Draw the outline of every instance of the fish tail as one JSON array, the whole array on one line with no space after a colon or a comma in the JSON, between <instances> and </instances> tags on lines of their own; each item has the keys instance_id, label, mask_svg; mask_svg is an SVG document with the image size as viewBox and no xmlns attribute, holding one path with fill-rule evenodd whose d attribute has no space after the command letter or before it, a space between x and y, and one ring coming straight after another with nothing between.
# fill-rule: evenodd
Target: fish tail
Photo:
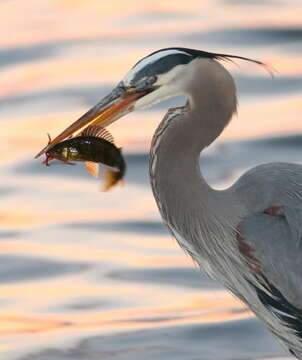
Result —
<instances>
[{"instance_id":1,"label":"fish tail","mask_svg":"<svg viewBox=\"0 0 302 360\"><path fill-rule=\"evenodd\" d=\"M102 190L104 191L108 191L120 181L122 180L121 172L108 169L105 169L104 172L104 185Z\"/></svg>"}]
</instances>

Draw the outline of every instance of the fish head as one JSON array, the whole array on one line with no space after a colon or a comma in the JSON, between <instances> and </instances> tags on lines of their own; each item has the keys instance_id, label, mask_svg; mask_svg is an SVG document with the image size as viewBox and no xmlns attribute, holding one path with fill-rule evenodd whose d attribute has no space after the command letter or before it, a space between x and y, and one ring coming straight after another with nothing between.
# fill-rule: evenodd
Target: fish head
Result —
<instances>
[{"instance_id":1,"label":"fish head","mask_svg":"<svg viewBox=\"0 0 302 360\"><path fill-rule=\"evenodd\" d=\"M45 158L42 163L42 164L46 164L44 165L49 166L49 162L55 158L51 156L49 152L45 152Z\"/></svg>"},{"instance_id":2,"label":"fish head","mask_svg":"<svg viewBox=\"0 0 302 360\"><path fill-rule=\"evenodd\" d=\"M65 146L61 143L60 143L50 148L45 152L46 158L43 163L47 165L49 164L49 161L56 159L66 163L77 159L78 155L79 154L77 149L73 147Z\"/></svg>"}]
</instances>

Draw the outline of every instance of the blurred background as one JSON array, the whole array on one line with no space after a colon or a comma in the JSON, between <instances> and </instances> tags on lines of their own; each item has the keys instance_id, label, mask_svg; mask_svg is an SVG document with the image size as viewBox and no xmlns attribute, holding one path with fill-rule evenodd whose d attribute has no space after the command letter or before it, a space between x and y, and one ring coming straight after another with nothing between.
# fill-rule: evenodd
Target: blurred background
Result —
<instances>
[{"instance_id":1,"label":"blurred background","mask_svg":"<svg viewBox=\"0 0 302 360\"><path fill-rule=\"evenodd\" d=\"M277 71L273 80L264 69L256 65L238 61L238 65L225 64L235 77L239 95L239 112L220 138L206 151L201 161L206 177L213 187L222 188L230 185L247 169L260 163L272 161L301 162L302 94L302 0L169 0L163 1L111 0L0 0L0 112L2 128L0 134L0 197L0 359L46 360L75 359L168 359L178 360L258 358L284 355L283 350L253 316L235 299L216 283L203 276L163 227L151 193L148 178L148 150L153 132L169 106L183 103L183 99L174 99L148 110L131 114L110 127L118 145L122 146L129 166L124 187L117 187L107 193L100 192L100 182L90 177L81 164L66 166L55 162L48 168L32 158L47 142L47 133L55 136L107 93L140 58L157 49L172 46L181 46L240 55L257 59L272 65Z\"/></svg>"}]
</instances>

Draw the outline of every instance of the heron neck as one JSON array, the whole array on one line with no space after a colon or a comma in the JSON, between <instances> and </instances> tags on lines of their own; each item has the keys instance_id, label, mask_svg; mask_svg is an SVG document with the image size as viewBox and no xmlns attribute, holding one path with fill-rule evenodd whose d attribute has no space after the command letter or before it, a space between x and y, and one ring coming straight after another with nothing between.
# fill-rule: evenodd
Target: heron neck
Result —
<instances>
[{"instance_id":1,"label":"heron neck","mask_svg":"<svg viewBox=\"0 0 302 360\"><path fill-rule=\"evenodd\" d=\"M163 218L169 223L175 222L182 223L197 218L209 228L213 222L223 224L224 220L229 218L227 206L231 206L231 202L226 201L227 192L217 191L211 188L202 175L199 164L199 157L202 150L214 141L228 123L236 109L236 100L235 87L232 79L224 69L230 86L221 85L221 79L208 72L202 72L206 75L202 82L197 79L193 82L189 94L189 104L180 111L170 111L158 128L154 136L151 150L150 169L150 174L153 191Z\"/></svg>"},{"instance_id":2,"label":"heron neck","mask_svg":"<svg viewBox=\"0 0 302 360\"><path fill-rule=\"evenodd\" d=\"M237 107L236 87L233 79L223 66L215 61L206 61L199 64L200 68L198 74L192 81L188 90L188 95L189 99L187 116L183 118L185 121L184 127L187 135L198 153L211 144L221 133L230 121Z\"/></svg>"},{"instance_id":3,"label":"heron neck","mask_svg":"<svg viewBox=\"0 0 302 360\"><path fill-rule=\"evenodd\" d=\"M192 114L190 109L186 108L183 115L173 117L173 113L170 114L171 120L162 134L160 131L161 125L155 134L153 140L150 159L150 174L153 191L159 205L165 210L161 211L164 217L170 214L173 219L177 218L171 213L175 211L179 214L184 210L192 215L196 214L208 216L210 207L219 210L223 204L223 200L219 192L214 190L207 182L203 176L199 163L200 154L204 148L208 146L223 130L223 126L216 127L211 124L208 129L206 124L214 120L209 115L197 117L194 109L194 114Z\"/></svg>"}]
</instances>

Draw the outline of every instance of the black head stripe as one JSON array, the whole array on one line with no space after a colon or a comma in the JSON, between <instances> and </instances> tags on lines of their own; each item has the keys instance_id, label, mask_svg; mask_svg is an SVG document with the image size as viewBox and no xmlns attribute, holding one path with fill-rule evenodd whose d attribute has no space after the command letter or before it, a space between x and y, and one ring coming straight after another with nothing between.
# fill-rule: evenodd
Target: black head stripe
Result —
<instances>
[{"instance_id":1,"label":"black head stripe","mask_svg":"<svg viewBox=\"0 0 302 360\"><path fill-rule=\"evenodd\" d=\"M212 53L200 50L186 48L176 47L172 47L170 48L166 48L156 51L145 57L135 64L133 68L134 74L131 81L134 85L143 78L151 76L158 75L165 73L169 71L178 65L183 65L187 64L193 60L197 58L204 58L216 60L230 60L234 58L252 62L265 67L268 72L272 73L273 71L270 69L263 63L259 61L248 58L235 55L224 54L218 53ZM140 67L143 61L145 61L147 65ZM137 72L134 71L137 66L139 68ZM161 52L163 56L159 56ZM154 61L152 61L152 57L154 57ZM148 59L150 61L148 64Z\"/></svg>"},{"instance_id":2,"label":"black head stripe","mask_svg":"<svg viewBox=\"0 0 302 360\"><path fill-rule=\"evenodd\" d=\"M178 65L184 65L188 63L193 60L193 57L184 53L179 52L179 53L172 54L164 56L145 66L135 74L132 81L135 83L141 79L147 77L155 75L153 74L160 75L166 73Z\"/></svg>"},{"instance_id":3,"label":"black head stripe","mask_svg":"<svg viewBox=\"0 0 302 360\"><path fill-rule=\"evenodd\" d=\"M226 60L232 58L240 59L243 60L253 62L260 65L265 65L265 64L257 60L252 59L236 55L225 54L219 53L213 53L195 49L184 48L178 47L172 47L170 48L166 48L159 50L156 51L152 53L138 62L135 66L141 61L157 53L165 51L173 50L188 54L188 55L192 57L192 59L197 58L206 58L220 60Z\"/></svg>"}]
</instances>

